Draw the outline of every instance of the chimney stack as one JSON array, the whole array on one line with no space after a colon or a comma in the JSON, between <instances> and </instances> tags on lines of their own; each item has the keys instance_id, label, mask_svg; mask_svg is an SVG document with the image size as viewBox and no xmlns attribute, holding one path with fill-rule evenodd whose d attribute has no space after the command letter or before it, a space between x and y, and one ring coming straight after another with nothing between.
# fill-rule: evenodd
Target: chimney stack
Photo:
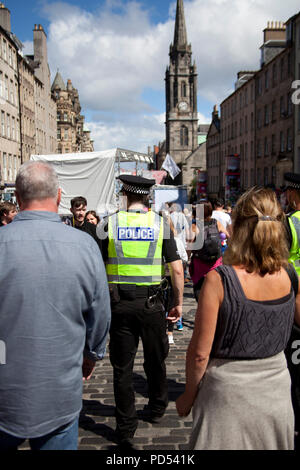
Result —
<instances>
[{"instance_id":1,"label":"chimney stack","mask_svg":"<svg viewBox=\"0 0 300 470\"><path fill-rule=\"evenodd\" d=\"M0 3L0 26L5 30L10 33L11 31L11 27L10 10L7 9L3 3Z\"/></svg>"},{"instance_id":2,"label":"chimney stack","mask_svg":"<svg viewBox=\"0 0 300 470\"><path fill-rule=\"evenodd\" d=\"M270 21L272 22L267 22L267 26L264 30L264 43L271 40L285 40L286 32L286 28L285 24L281 21Z\"/></svg>"}]
</instances>

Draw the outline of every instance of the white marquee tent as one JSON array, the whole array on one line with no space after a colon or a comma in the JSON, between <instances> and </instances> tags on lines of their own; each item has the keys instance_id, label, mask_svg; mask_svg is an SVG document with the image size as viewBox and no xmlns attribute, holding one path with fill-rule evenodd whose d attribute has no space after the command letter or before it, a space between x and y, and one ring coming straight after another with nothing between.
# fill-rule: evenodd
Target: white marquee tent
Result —
<instances>
[{"instance_id":1,"label":"white marquee tent","mask_svg":"<svg viewBox=\"0 0 300 470\"><path fill-rule=\"evenodd\" d=\"M95 210L99 214L111 211L115 206L115 165L117 150L116 148L104 151L68 154L38 155L32 155L30 160L37 161L45 161L53 165L58 175L60 186L62 190L62 198L59 210L59 214L70 214L70 203L71 199L77 196L84 196L87 200L87 210Z\"/></svg>"}]
</instances>

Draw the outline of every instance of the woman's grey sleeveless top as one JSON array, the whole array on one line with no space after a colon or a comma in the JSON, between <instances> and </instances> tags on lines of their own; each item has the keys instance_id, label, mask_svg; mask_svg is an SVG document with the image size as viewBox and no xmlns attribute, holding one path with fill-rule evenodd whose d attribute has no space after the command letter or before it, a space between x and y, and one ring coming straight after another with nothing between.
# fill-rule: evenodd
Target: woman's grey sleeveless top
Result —
<instances>
[{"instance_id":1,"label":"woman's grey sleeveless top","mask_svg":"<svg viewBox=\"0 0 300 470\"><path fill-rule=\"evenodd\" d=\"M216 268L222 279L224 290L224 299L219 311L216 331L210 358L247 359L259 359L269 357L277 354L286 348L291 332L294 318L295 304L295 296L292 287L290 294L282 298L270 301L256 301L247 299L245 295L237 275L233 267L228 265L223 265Z\"/></svg>"}]
</instances>

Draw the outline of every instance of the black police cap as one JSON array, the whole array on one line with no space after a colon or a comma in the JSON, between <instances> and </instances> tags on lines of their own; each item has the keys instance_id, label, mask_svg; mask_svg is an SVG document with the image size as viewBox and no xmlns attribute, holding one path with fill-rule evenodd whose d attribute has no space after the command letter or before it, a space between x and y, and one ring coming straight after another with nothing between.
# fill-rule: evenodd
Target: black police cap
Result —
<instances>
[{"instance_id":1,"label":"black police cap","mask_svg":"<svg viewBox=\"0 0 300 470\"><path fill-rule=\"evenodd\" d=\"M288 188L300 190L300 174L294 173L285 173L284 176L285 182L286 180L285 189L289 189Z\"/></svg>"},{"instance_id":2,"label":"black police cap","mask_svg":"<svg viewBox=\"0 0 300 470\"><path fill-rule=\"evenodd\" d=\"M122 189L127 192L129 192L137 194L149 194L150 190L151 187L156 184L156 183L155 179L148 179L140 176L130 175L121 175L117 178L123 183L123 185Z\"/></svg>"}]
</instances>

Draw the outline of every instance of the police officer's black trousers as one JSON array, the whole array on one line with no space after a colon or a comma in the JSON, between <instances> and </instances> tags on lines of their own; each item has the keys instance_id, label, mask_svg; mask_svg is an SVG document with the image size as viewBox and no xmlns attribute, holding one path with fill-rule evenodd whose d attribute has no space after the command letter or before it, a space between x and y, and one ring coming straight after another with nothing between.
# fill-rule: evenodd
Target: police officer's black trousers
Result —
<instances>
[{"instance_id":1,"label":"police officer's black trousers","mask_svg":"<svg viewBox=\"0 0 300 470\"><path fill-rule=\"evenodd\" d=\"M144 370L147 378L149 399L148 404L151 411L158 415L162 415L168 404L168 396L165 361L169 348L166 332L166 321L164 309L159 299L151 307L147 306L145 297L132 300L121 299L118 303L112 303L112 321L110 333L110 358L114 371L114 389L116 409L117 433L123 437L133 437L138 424L137 413L135 407L135 397L133 383L133 365L140 337L142 341L144 353Z\"/></svg>"}]
</instances>

